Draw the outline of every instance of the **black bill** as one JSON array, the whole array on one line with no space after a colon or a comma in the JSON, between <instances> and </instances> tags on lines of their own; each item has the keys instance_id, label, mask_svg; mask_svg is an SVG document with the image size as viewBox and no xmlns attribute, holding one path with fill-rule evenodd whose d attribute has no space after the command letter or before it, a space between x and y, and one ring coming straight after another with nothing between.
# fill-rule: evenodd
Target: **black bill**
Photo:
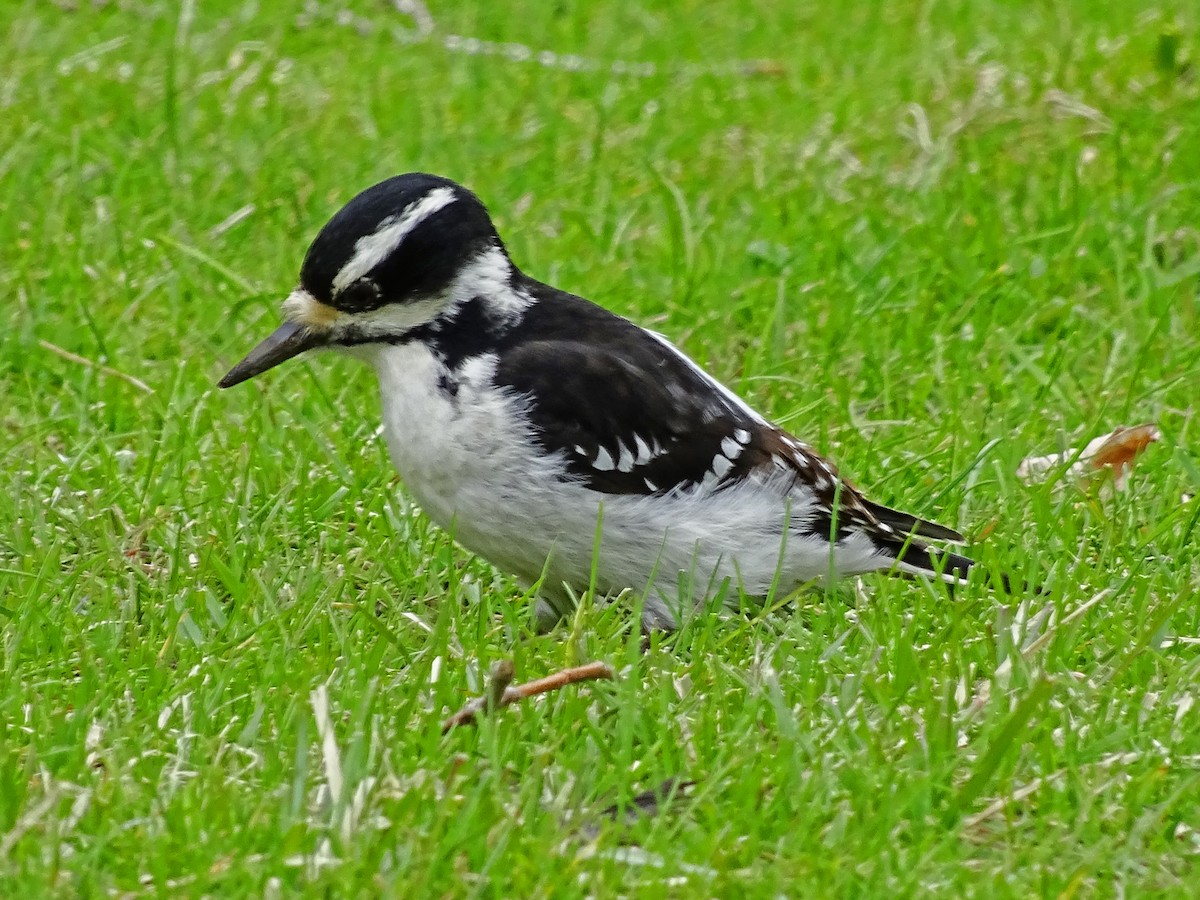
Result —
<instances>
[{"instance_id":1,"label":"black bill","mask_svg":"<svg viewBox=\"0 0 1200 900\"><path fill-rule=\"evenodd\" d=\"M229 388L264 372L306 351L324 343L326 337L319 332L315 332L304 325L289 322L282 325L253 349L218 382L219 388Z\"/></svg>"}]
</instances>

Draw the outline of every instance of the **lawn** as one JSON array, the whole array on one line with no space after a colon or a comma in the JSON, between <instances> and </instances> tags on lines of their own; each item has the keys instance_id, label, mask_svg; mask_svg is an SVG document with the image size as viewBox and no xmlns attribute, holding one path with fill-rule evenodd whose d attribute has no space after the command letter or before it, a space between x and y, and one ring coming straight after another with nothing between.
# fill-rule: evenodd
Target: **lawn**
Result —
<instances>
[{"instance_id":1,"label":"lawn","mask_svg":"<svg viewBox=\"0 0 1200 900\"><path fill-rule=\"evenodd\" d=\"M3 461L0 496L0 896L791 896L1110 896L1200 893L1200 552L1200 24L1193 3L818 2L468 3L359 0L26 2L0 12L0 288L10 312L0 335ZM368 184L410 169L449 175L482 195L522 269L664 332L754 405L825 452L872 497L962 529L985 564L1046 583L1045 594L997 595L981 579L951 596L933 584L873 577L798 593L757 614L705 619L644 648L629 604L585 603L558 632L536 637L523 588L452 543L409 501L382 448L375 377L350 360L316 356L222 393L214 382L273 325L311 237L340 205ZM1143 421L1161 428L1121 491L1054 472L1032 484L1015 476L1019 463ZM521 681L596 660L618 673L519 703L443 736L441 720L486 689L489 667L508 658Z\"/></svg>"}]
</instances>

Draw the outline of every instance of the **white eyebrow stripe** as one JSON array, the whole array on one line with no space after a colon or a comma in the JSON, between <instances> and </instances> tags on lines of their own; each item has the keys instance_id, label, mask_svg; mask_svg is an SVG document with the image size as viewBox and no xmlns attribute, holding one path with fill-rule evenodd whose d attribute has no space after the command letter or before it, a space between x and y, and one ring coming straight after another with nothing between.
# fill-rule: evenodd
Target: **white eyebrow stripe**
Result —
<instances>
[{"instance_id":1,"label":"white eyebrow stripe","mask_svg":"<svg viewBox=\"0 0 1200 900\"><path fill-rule=\"evenodd\" d=\"M368 273L389 256L418 225L430 216L457 200L454 190L444 186L431 190L420 199L409 205L399 216L389 217L383 221L375 232L361 238L356 242L353 256L336 274L331 285L335 295Z\"/></svg>"}]
</instances>

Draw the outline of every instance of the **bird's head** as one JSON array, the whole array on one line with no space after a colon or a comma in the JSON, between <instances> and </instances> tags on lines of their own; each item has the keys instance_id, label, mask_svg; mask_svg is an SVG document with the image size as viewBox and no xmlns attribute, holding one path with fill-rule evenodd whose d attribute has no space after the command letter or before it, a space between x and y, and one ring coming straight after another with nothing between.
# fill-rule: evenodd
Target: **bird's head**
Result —
<instances>
[{"instance_id":1,"label":"bird's head","mask_svg":"<svg viewBox=\"0 0 1200 900\"><path fill-rule=\"evenodd\" d=\"M510 285L514 270L483 203L472 192L443 177L411 172L388 179L360 193L334 215L312 242L302 265L299 286L283 301L284 324L257 346L218 382L223 389L245 381L307 350L322 347L336 348L400 341L415 330L453 313L456 307L476 296L494 294Z\"/></svg>"}]
</instances>

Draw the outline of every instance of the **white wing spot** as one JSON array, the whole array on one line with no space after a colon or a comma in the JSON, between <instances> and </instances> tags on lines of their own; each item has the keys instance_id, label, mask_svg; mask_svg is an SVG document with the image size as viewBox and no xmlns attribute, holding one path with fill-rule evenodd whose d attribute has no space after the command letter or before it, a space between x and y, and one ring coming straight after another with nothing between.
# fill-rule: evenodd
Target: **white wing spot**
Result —
<instances>
[{"instance_id":1,"label":"white wing spot","mask_svg":"<svg viewBox=\"0 0 1200 900\"><path fill-rule=\"evenodd\" d=\"M732 460L737 459L742 450L742 444L737 441L734 437L726 437L721 444L721 450L724 455Z\"/></svg>"},{"instance_id":2,"label":"white wing spot","mask_svg":"<svg viewBox=\"0 0 1200 900\"><path fill-rule=\"evenodd\" d=\"M733 437L739 444L748 445L751 435L749 431L739 428L733 432Z\"/></svg>"},{"instance_id":3,"label":"white wing spot","mask_svg":"<svg viewBox=\"0 0 1200 900\"><path fill-rule=\"evenodd\" d=\"M620 449L619 458L616 465L617 470L623 473L627 473L631 472L634 464L634 457L630 450L623 443L617 442Z\"/></svg>"},{"instance_id":4,"label":"white wing spot","mask_svg":"<svg viewBox=\"0 0 1200 900\"><path fill-rule=\"evenodd\" d=\"M574 448L575 452L580 456L586 459L590 459L590 455L583 446L579 445L575 445Z\"/></svg>"},{"instance_id":5,"label":"white wing spot","mask_svg":"<svg viewBox=\"0 0 1200 900\"><path fill-rule=\"evenodd\" d=\"M653 492L657 492L660 488L648 478L644 478L644 482L648 489Z\"/></svg>"},{"instance_id":6,"label":"white wing spot","mask_svg":"<svg viewBox=\"0 0 1200 900\"><path fill-rule=\"evenodd\" d=\"M605 447L600 446L595 460L592 464L594 468L600 471L611 471L614 467L614 462L612 456Z\"/></svg>"},{"instance_id":7,"label":"white wing spot","mask_svg":"<svg viewBox=\"0 0 1200 900\"><path fill-rule=\"evenodd\" d=\"M640 435L635 435L635 442L637 453L633 463L639 466L644 465L650 461L654 455L650 448Z\"/></svg>"},{"instance_id":8,"label":"white wing spot","mask_svg":"<svg viewBox=\"0 0 1200 900\"><path fill-rule=\"evenodd\" d=\"M732 467L732 462L724 456L718 455L713 459L712 466L713 473L720 479L724 477L729 472Z\"/></svg>"}]
</instances>

